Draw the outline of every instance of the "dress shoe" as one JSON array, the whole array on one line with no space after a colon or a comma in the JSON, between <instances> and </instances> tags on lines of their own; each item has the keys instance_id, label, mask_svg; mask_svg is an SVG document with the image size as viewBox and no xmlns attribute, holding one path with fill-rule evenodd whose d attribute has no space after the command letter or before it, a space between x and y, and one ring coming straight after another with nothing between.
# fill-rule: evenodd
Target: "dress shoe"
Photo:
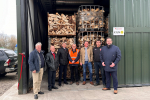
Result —
<instances>
[{"instance_id":1,"label":"dress shoe","mask_svg":"<svg viewBox=\"0 0 150 100\"><path fill-rule=\"evenodd\" d=\"M117 94L119 92L116 90L114 90L114 94Z\"/></svg>"},{"instance_id":2,"label":"dress shoe","mask_svg":"<svg viewBox=\"0 0 150 100\"><path fill-rule=\"evenodd\" d=\"M94 86L96 86L101 85L99 83L95 83Z\"/></svg>"},{"instance_id":3,"label":"dress shoe","mask_svg":"<svg viewBox=\"0 0 150 100\"><path fill-rule=\"evenodd\" d=\"M76 82L76 85L79 85L79 82Z\"/></svg>"},{"instance_id":4,"label":"dress shoe","mask_svg":"<svg viewBox=\"0 0 150 100\"><path fill-rule=\"evenodd\" d=\"M52 88L48 88L49 91L52 91Z\"/></svg>"},{"instance_id":5,"label":"dress shoe","mask_svg":"<svg viewBox=\"0 0 150 100\"><path fill-rule=\"evenodd\" d=\"M52 89L58 89L58 87L54 86L53 85Z\"/></svg>"},{"instance_id":6,"label":"dress shoe","mask_svg":"<svg viewBox=\"0 0 150 100\"><path fill-rule=\"evenodd\" d=\"M71 81L70 84L71 85L74 83Z\"/></svg>"},{"instance_id":7,"label":"dress shoe","mask_svg":"<svg viewBox=\"0 0 150 100\"><path fill-rule=\"evenodd\" d=\"M38 99L38 95L36 95L38 94L34 95L34 99Z\"/></svg>"},{"instance_id":8,"label":"dress shoe","mask_svg":"<svg viewBox=\"0 0 150 100\"><path fill-rule=\"evenodd\" d=\"M95 84L91 81L90 84L93 85Z\"/></svg>"},{"instance_id":9,"label":"dress shoe","mask_svg":"<svg viewBox=\"0 0 150 100\"><path fill-rule=\"evenodd\" d=\"M44 92L40 92L42 91L38 92L38 94L44 94Z\"/></svg>"},{"instance_id":10,"label":"dress shoe","mask_svg":"<svg viewBox=\"0 0 150 100\"><path fill-rule=\"evenodd\" d=\"M101 90L112 90L109 88L104 88Z\"/></svg>"},{"instance_id":11,"label":"dress shoe","mask_svg":"<svg viewBox=\"0 0 150 100\"><path fill-rule=\"evenodd\" d=\"M85 85L86 83L84 80L82 85Z\"/></svg>"},{"instance_id":12,"label":"dress shoe","mask_svg":"<svg viewBox=\"0 0 150 100\"><path fill-rule=\"evenodd\" d=\"M68 82L64 82L64 84L68 84Z\"/></svg>"}]
</instances>

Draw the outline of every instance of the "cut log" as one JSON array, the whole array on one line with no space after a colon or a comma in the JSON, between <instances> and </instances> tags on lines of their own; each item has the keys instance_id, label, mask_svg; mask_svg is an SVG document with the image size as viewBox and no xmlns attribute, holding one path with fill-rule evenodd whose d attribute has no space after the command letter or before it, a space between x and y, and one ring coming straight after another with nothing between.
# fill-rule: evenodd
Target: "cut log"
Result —
<instances>
[{"instance_id":1,"label":"cut log","mask_svg":"<svg viewBox=\"0 0 150 100\"><path fill-rule=\"evenodd\" d=\"M105 27L105 34L108 34L109 24L109 18L108 16L105 20L105 24L106 22Z\"/></svg>"}]
</instances>

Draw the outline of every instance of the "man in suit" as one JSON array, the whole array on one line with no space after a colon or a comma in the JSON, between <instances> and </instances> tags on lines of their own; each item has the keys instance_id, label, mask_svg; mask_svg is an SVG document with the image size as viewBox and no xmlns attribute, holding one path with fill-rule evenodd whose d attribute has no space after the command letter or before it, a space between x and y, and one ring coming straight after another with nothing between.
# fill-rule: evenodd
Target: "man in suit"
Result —
<instances>
[{"instance_id":1,"label":"man in suit","mask_svg":"<svg viewBox=\"0 0 150 100\"><path fill-rule=\"evenodd\" d=\"M60 63L59 70L59 86L61 86L62 73L63 73L63 77L64 81L63 79L64 83L64 84L68 84L68 83L66 79L67 69L68 61L69 63L68 56L68 49L66 47L66 43L62 43L62 48L59 48L58 50L58 54L57 52L59 59L59 65Z\"/></svg>"},{"instance_id":2,"label":"man in suit","mask_svg":"<svg viewBox=\"0 0 150 100\"><path fill-rule=\"evenodd\" d=\"M58 89L55 85L56 71L59 65L59 60L57 54L55 52L55 47L53 46L50 47L50 52L46 54L46 55L45 59L46 57L46 62L48 69L48 90L51 91L53 90L51 89Z\"/></svg>"}]
</instances>

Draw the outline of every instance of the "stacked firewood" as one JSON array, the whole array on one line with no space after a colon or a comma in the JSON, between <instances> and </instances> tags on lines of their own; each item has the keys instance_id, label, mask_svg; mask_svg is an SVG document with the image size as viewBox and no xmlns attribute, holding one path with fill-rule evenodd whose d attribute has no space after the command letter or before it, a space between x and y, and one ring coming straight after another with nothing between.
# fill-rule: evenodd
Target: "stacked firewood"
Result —
<instances>
[{"instance_id":1,"label":"stacked firewood","mask_svg":"<svg viewBox=\"0 0 150 100\"><path fill-rule=\"evenodd\" d=\"M58 49L61 47L62 43L66 43L66 47L69 49L71 49L72 44L74 44L75 43L74 38L68 38L64 37L60 38L54 37L56 38L51 38L49 42L51 44L49 45L54 45L54 46L56 50L55 52L57 53Z\"/></svg>"},{"instance_id":2,"label":"stacked firewood","mask_svg":"<svg viewBox=\"0 0 150 100\"><path fill-rule=\"evenodd\" d=\"M50 44L48 45L54 45L55 49L56 54L57 53L59 48L61 48L62 43L66 43L66 48L68 48L68 50L71 49L72 44L74 44L75 43L74 38L70 38L62 37L61 38L55 37L56 38L51 38L49 42ZM71 74L69 65L67 68L67 78L71 79L70 78ZM59 67L56 72L56 78L60 77L59 76Z\"/></svg>"},{"instance_id":3,"label":"stacked firewood","mask_svg":"<svg viewBox=\"0 0 150 100\"><path fill-rule=\"evenodd\" d=\"M70 16L62 14L60 16L57 12L56 14L48 14L48 35L75 35L76 33L76 16L74 15Z\"/></svg>"},{"instance_id":4,"label":"stacked firewood","mask_svg":"<svg viewBox=\"0 0 150 100\"><path fill-rule=\"evenodd\" d=\"M105 20L105 24L106 22L105 27L105 34L108 34L109 24L109 18L108 16Z\"/></svg>"},{"instance_id":5,"label":"stacked firewood","mask_svg":"<svg viewBox=\"0 0 150 100\"><path fill-rule=\"evenodd\" d=\"M67 46L68 49L71 49L71 46L74 42L74 38L68 38L64 37L60 38L56 37L55 38L51 38L49 43L51 44L49 45L54 45L56 49L56 54L59 48L60 48L62 43L65 42ZM82 36L84 37L78 40L82 40L83 40L83 44L85 40L86 42L88 40L90 43L90 37L91 39L91 43L93 43L93 39L95 42L97 38L98 39L99 37L99 39L103 39L102 42L103 40L104 42L104 38L99 35L98 34L98 38L96 34L91 34L91 37L86 35L84 36ZM67 78L70 79L71 75L70 67L68 65L67 67ZM82 67L79 67L80 76L83 77L83 71ZM93 75L93 78L97 77L95 75L94 63L92 63L93 67L93 73L92 71ZM56 72L56 77L58 80L59 76L59 67ZM87 70L86 78L89 78L89 71ZM82 44L82 41L80 41L79 45L80 44ZM78 47L81 48L81 45Z\"/></svg>"},{"instance_id":6,"label":"stacked firewood","mask_svg":"<svg viewBox=\"0 0 150 100\"><path fill-rule=\"evenodd\" d=\"M67 74L66 78L69 79L71 78L71 74L70 67L68 64L67 69ZM56 71L56 79L60 78L59 77L59 67ZM63 80L63 77L62 78Z\"/></svg>"},{"instance_id":7,"label":"stacked firewood","mask_svg":"<svg viewBox=\"0 0 150 100\"><path fill-rule=\"evenodd\" d=\"M101 40L101 41L103 45L105 41L104 37L103 37L100 35L96 36L98 35L96 34L91 33L91 36L90 34L88 35L82 36L84 37L80 36L79 37L78 41L79 45L79 48L82 48L84 46L84 42L87 41L88 41L90 46L94 47L96 44L96 40Z\"/></svg>"},{"instance_id":8,"label":"stacked firewood","mask_svg":"<svg viewBox=\"0 0 150 100\"><path fill-rule=\"evenodd\" d=\"M85 28L90 29L88 28L95 29L104 27L105 24L103 18L104 20L104 13L103 15L104 11L105 10L101 10L98 8L96 9L90 9L92 10L88 9L84 9L78 12L78 29Z\"/></svg>"}]
</instances>

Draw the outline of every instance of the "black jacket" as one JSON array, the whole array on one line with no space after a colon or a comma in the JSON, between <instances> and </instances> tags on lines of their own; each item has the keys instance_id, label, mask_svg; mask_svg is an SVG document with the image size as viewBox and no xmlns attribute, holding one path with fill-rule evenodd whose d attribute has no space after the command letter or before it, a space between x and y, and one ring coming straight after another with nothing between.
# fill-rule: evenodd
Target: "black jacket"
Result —
<instances>
[{"instance_id":1,"label":"black jacket","mask_svg":"<svg viewBox=\"0 0 150 100\"><path fill-rule=\"evenodd\" d=\"M57 54L55 52L55 60L52 53L50 52L48 53L47 53L45 58L46 60L46 64L48 68L52 71L56 71L59 66L59 59Z\"/></svg>"},{"instance_id":2,"label":"black jacket","mask_svg":"<svg viewBox=\"0 0 150 100\"><path fill-rule=\"evenodd\" d=\"M93 50L93 58L94 62L100 62L100 52L102 51L100 51L102 47L102 46L98 47L94 47Z\"/></svg>"},{"instance_id":3,"label":"black jacket","mask_svg":"<svg viewBox=\"0 0 150 100\"><path fill-rule=\"evenodd\" d=\"M65 48L59 48L57 54L59 58L59 64L62 65L68 65L69 61L68 58L68 53L69 55L68 50L67 48L63 49Z\"/></svg>"}]
</instances>

